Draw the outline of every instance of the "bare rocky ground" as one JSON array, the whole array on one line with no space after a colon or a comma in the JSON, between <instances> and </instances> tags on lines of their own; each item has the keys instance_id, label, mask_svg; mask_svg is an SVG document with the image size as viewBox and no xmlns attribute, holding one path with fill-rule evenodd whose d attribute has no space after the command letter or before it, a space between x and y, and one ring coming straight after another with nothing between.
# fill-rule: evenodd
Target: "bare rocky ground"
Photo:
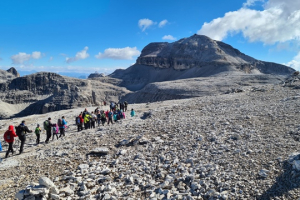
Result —
<instances>
[{"instance_id":1,"label":"bare rocky ground","mask_svg":"<svg viewBox=\"0 0 300 200\"><path fill-rule=\"evenodd\" d=\"M300 127L300 90L294 87L283 87L279 85L265 85L257 88L245 87L228 94L167 101L145 104L134 104L129 106L137 111L137 117L130 117L127 111L127 118L113 125L78 132L73 124L76 115L84 109L64 110L52 113L8 120L1 120L2 132L11 124L17 124L24 118L29 128L33 129L37 122L41 124L49 116L56 120L58 116L65 115L70 125L63 140L55 140L48 144L35 145L35 135L29 134L24 154L14 156L2 161L0 165L0 199L13 199L17 197L29 199L300 199L300 186L299 157L292 153L299 151ZM93 151L101 151L94 155ZM48 177L51 181L44 178L39 177ZM41 141L45 139L44 133ZM7 146L3 145L6 151Z\"/></svg>"}]
</instances>

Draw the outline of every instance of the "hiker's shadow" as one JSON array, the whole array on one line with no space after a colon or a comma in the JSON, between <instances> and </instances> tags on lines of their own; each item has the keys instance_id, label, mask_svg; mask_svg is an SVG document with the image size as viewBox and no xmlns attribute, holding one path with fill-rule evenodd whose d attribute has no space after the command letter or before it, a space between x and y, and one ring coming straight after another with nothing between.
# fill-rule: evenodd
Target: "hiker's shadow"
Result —
<instances>
[{"instance_id":1,"label":"hiker's shadow","mask_svg":"<svg viewBox=\"0 0 300 200\"><path fill-rule=\"evenodd\" d=\"M257 198L259 200L267 200L272 199L276 197L281 198L279 199L283 198L283 194L288 199L294 199L294 197L293 196L289 196L288 192L296 188L300 188L300 171L294 170L292 165L287 161L283 161L283 168L284 172L279 176L276 178L276 182L273 184L271 188L270 188Z\"/></svg>"}]
</instances>

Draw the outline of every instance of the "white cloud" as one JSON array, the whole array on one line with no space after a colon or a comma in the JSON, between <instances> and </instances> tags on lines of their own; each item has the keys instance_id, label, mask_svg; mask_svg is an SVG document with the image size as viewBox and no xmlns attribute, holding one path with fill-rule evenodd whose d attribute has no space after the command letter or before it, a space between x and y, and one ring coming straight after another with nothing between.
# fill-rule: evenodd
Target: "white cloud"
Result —
<instances>
[{"instance_id":1,"label":"white cloud","mask_svg":"<svg viewBox=\"0 0 300 200\"><path fill-rule=\"evenodd\" d=\"M300 53L299 51L298 55L295 56L292 61L289 62L284 64L285 65L289 66L293 68L298 71L300 71Z\"/></svg>"},{"instance_id":2,"label":"white cloud","mask_svg":"<svg viewBox=\"0 0 300 200\"><path fill-rule=\"evenodd\" d=\"M259 1L262 2L265 0L247 0L247 2L242 5L245 7L247 7L255 5L255 2Z\"/></svg>"},{"instance_id":3,"label":"white cloud","mask_svg":"<svg viewBox=\"0 0 300 200\"><path fill-rule=\"evenodd\" d=\"M168 22L167 20L162 20L159 24L158 26L161 28L165 26Z\"/></svg>"},{"instance_id":4,"label":"white cloud","mask_svg":"<svg viewBox=\"0 0 300 200\"><path fill-rule=\"evenodd\" d=\"M18 54L11 56L11 57L13 64L24 64L22 63L30 59L31 57L31 55L29 54L27 54L23 52L19 52Z\"/></svg>"},{"instance_id":5,"label":"white cloud","mask_svg":"<svg viewBox=\"0 0 300 200\"><path fill-rule=\"evenodd\" d=\"M41 57L41 52L35 51L34 53L33 51L31 57L34 59L40 59Z\"/></svg>"},{"instance_id":6,"label":"white cloud","mask_svg":"<svg viewBox=\"0 0 300 200\"><path fill-rule=\"evenodd\" d=\"M138 21L138 25L142 30L143 31L144 31L151 26L157 23L152 21L153 20L147 19L141 19Z\"/></svg>"},{"instance_id":7,"label":"white cloud","mask_svg":"<svg viewBox=\"0 0 300 200\"><path fill-rule=\"evenodd\" d=\"M109 48L104 51L104 53L99 52L97 55L95 55L96 58L101 59L107 58L119 60L129 60L133 59L133 56L137 56L140 55L140 51L135 47L131 48L132 47L127 47L123 48Z\"/></svg>"},{"instance_id":8,"label":"white cloud","mask_svg":"<svg viewBox=\"0 0 300 200\"><path fill-rule=\"evenodd\" d=\"M28 54L23 52L19 52L18 54L11 56L12 63L15 64L22 64L26 61L30 60L31 59L40 59L42 57L42 53L38 51L34 51L36 52L32 52L32 54Z\"/></svg>"},{"instance_id":9,"label":"white cloud","mask_svg":"<svg viewBox=\"0 0 300 200\"><path fill-rule=\"evenodd\" d=\"M164 35L162 39L165 40L176 40L176 38L171 35L165 35L165 37Z\"/></svg>"},{"instance_id":10,"label":"white cloud","mask_svg":"<svg viewBox=\"0 0 300 200\"><path fill-rule=\"evenodd\" d=\"M89 55L87 52L88 48L86 45L83 50L76 53L75 57L70 57L72 58L66 57L66 62L69 63L73 62L78 60L85 59L90 56Z\"/></svg>"},{"instance_id":11,"label":"white cloud","mask_svg":"<svg viewBox=\"0 0 300 200\"><path fill-rule=\"evenodd\" d=\"M49 61L52 61L53 59L52 55L49 59Z\"/></svg>"},{"instance_id":12,"label":"white cloud","mask_svg":"<svg viewBox=\"0 0 300 200\"><path fill-rule=\"evenodd\" d=\"M227 37L228 34L235 34L242 32L243 36L251 42L260 41L266 44L273 44L277 42L283 42L296 39L299 40L300 36L300 1L290 0L269 0L265 5L263 11L250 9L245 7L233 12L227 12L224 17L215 19L208 23L204 23L201 29L196 33L206 35L217 40L222 40ZM245 5L253 5L257 0L248 0Z\"/></svg>"}]
</instances>

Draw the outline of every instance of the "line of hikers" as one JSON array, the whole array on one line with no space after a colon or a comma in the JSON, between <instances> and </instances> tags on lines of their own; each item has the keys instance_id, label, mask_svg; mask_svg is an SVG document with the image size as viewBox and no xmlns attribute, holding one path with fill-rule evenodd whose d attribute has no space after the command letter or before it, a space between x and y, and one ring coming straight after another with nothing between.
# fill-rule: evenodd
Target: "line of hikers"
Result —
<instances>
[{"instance_id":1,"label":"line of hikers","mask_svg":"<svg viewBox=\"0 0 300 200\"><path fill-rule=\"evenodd\" d=\"M107 122L108 126L110 123L113 124L113 121L116 122L119 120L124 119L126 118L125 111L124 113L122 109L118 109L117 104L114 103L110 105L110 110L104 111L105 110L101 110L97 107L94 112L93 110L91 113L87 111L86 107L85 110L79 114L80 115L76 117L75 122L77 126L77 130L80 131L84 129L82 128L88 129L95 128L95 126L96 122L98 126L102 125L103 127L106 122ZM135 116L135 112L133 108L130 114L132 117ZM127 104L124 105L126 105L125 109L127 109Z\"/></svg>"},{"instance_id":2,"label":"line of hikers","mask_svg":"<svg viewBox=\"0 0 300 200\"><path fill-rule=\"evenodd\" d=\"M25 120L23 120L20 125L14 127L13 125L9 125L8 129L4 134L4 139L9 145L8 149L6 153L5 158L7 158L9 154L9 152L15 153L13 149L13 144L15 136L16 137L18 137L21 143L19 153L20 155L23 151L24 146L26 139L27 132L28 133L32 133L33 131L28 128L25 124ZM64 116L62 118L58 120L56 124L51 122L51 118L49 117L47 121L46 119L43 123L44 127L44 130L46 130L46 137L45 144L49 143L49 140L52 135L52 139L53 141L55 134L58 140L60 138L65 135L65 131L67 123ZM36 139L36 144L40 144L40 135L42 130L39 124L37 124L37 126L34 131L37 138ZM59 137L58 135L58 129L60 133Z\"/></svg>"},{"instance_id":3,"label":"line of hikers","mask_svg":"<svg viewBox=\"0 0 300 200\"><path fill-rule=\"evenodd\" d=\"M107 124L113 124L113 120L115 122L122 119L125 119L125 112L127 109L128 102L120 103L120 110L117 103L111 102L110 106L110 110L104 111L97 108L93 112L89 113L85 107L85 109L75 120L77 127L78 131L83 130L83 124L86 129L95 128L95 124L97 121L98 126L104 125L107 120ZM4 139L9 145L8 149L5 156L6 159L11 151L13 155L14 153L13 146L14 138L18 137L21 143L19 153L20 155L23 151L24 146L26 139L26 134L34 132L28 128L25 124L25 120L23 120L20 125L14 127L13 125L9 125L8 130L4 134ZM58 119L57 123L52 123L51 118L49 118L43 122L43 127L46 132L46 138L45 143L48 144L52 135L52 141L56 135L57 140L65 135L65 130L67 127L67 122L63 115L62 118ZM34 131L36 136L36 144L40 144L40 136L42 129L38 123ZM130 113L131 117L135 116L135 112L132 108ZM61 134L58 136L58 132ZM123 112L123 109L126 110Z\"/></svg>"}]
</instances>

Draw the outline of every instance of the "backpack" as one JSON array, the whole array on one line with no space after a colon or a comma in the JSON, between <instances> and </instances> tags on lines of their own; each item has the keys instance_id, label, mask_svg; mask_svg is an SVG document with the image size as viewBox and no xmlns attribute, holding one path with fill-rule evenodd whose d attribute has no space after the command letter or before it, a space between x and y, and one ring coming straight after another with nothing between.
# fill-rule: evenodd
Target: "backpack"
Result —
<instances>
[{"instance_id":1,"label":"backpack","mask_svg":"<svg viewBox=\"0 0 300 200\"><path fill-rule=\"evenodd\" d=\"M122 120L123 118L124 117L122 112L121 111L119 115Z\"/></svg>"},{"instance_id":2,"label":"backpack","mask_svg":"<svg viewBox=\"0 0 300 200\"><path fill-rule=\"evenodd\" d=\"M95 117L91 116L90 115L90 120L91 122L95 122Z\"/></svg>"},{"instance_id":3,"label":"backpack","mask_svg":"<svg viewBox=\"0 0 300 200\"><path fill-rule=\"evenodd\" d=\"M61 119L58 119L57 123L59 127L62 127L63 126L62 121Z\"/></svg>"},{"instance_id":4,"label":"backpack","mask_svg":"<svg viewBox=\"0 0 300 200\"><path fill-rule=\"evenodd\" d=\"M7 143L10 139L11 141L11 131L6 131L4 134L4 139Z\"/></svg>"},{"instance_id":5,"label":"backpack","mask_svg":"<svg viewBox=\"0 0 300 200\"><path fill-rule=\"evenodd\" d=\"M57 131L56 127L52 127L52 128L54 135Z\"/></svg>"},{"instance_id":6,"label":"backpack","mask_svg":"<svg viewBox=\"0 0 300 200\"><path fill-rule=\"evenodd\" d=\"M101 116L101 118L102 120L106 119L106 115L103 113Z\"/></svg>"},{"instance_id":7,"label":"backpack","mask_svg":"<svg viewBox=\"0 0 300 200\"><path fill-rule=\"evenodd\" d=\"M49 130L49 121L47 120L46 119L43 123L44 130Z\"/></svg>"},{"instance_id":8,"label":"backpack","mask_svg":"<svg viewBox=\"0 0 300 200\"><path fill-rule=\"evenodd\" d=\"M75 119L76 125L80 125L81 124L80 121L80 117L76 117L76 121Z\"/></svg>"},{"instance_id":9,"label":"backpack","mask_svg":"<svg viewBox=\"0 0 300 200\"><path fill-rule=\"evenodd\" d=\"M18 137L23 135L23 126L19 125L20 126L15 127L16 131L16 133Z\"/></svg>"}]
</instances>

